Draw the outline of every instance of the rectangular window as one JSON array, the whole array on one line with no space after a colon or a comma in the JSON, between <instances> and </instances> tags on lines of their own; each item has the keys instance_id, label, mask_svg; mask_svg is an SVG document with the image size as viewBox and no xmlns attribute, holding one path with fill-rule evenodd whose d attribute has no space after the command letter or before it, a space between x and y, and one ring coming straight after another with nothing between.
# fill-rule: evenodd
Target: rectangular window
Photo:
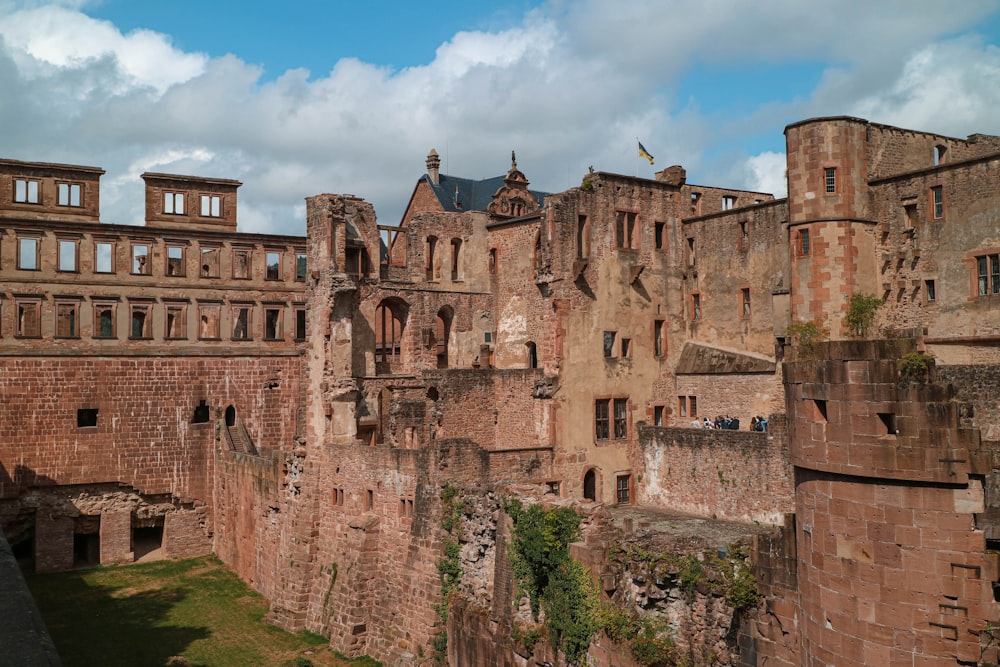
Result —
<instances>
[{"instance_id":1,"label":"rectangular window","mask_svg":"<svg viewBox=\"0 0 1000 667\"><path fill-rule=\"evenodd\" d=\"M369 489L367 492L367 510L373 511L374 507L374 491Z\"/></svg>"},{"instance_id":2,"label":"rectangular window","mask_svg":"<svg viewBox=\"0 0 1000 667\"><path fill-rule=\"evenodd\" d=\"M58 270L61 272L76 272L78 265L78 242L74 240L64 240L60 239L58 242L59 253L58 262Z\"/></svg>"},{"instance_id":3,"label":"rectangular window","mask_svg":"<svg viewBox=\"0 0 1000 667\"><path fill-rule=\"evenodd\" d=\"M301 341L306 339L306 308L296 308L295 313L295 340Z\"/></svg>"},{"instance_id":4,"label":"rectangular window","mask_svg":"<svg viewBox=\"0 0 1000 667\"><path fill-rule=\"evenodd\" d=\"M40 239L36 238L18 237L18 268L22 270L39 270L39 257Z\"/></svg>"},{"instance_id":5,"label":"rectangular window","mask_svg":"<svg viewBox=\"0 0 1000 667\"><path fill-rule=\"evenodd\" d=\"M749 249L749 244L748 223L742 220L739 224L739 232L738 247L741 251L745 251Z\"/></svg>"},{"instance_id":6,"label":"rectangular window","mask_svg":"<svg viewBox=\"0 0 1000 667\"><path fill-rule=\"evenodd\" d=\"M498 270L498 252L496 248L490 248L488 255L488 272L492 275L496 275Z\"/></svg>"},{"instance_id":7,"label":"rectangular window","mask_svg":"<svg viewBox=\"0 0 1000 667\"><path fill-rule=\"evenodd\" d=\"M151 338L151 309L149 305L143 304L130 304L130 339L147 339Z\"/></svg>"},{"instance_id":8,"label":"rectangular window","mask_svg":"<svg viewBox=\"0 0 1000 667\"><path fill-rule=\"evenodd\" d=\"M250 340L252 331L251 306L247 305L233 305L233 325L232 340Z\"/></svg>"},{"instance_id":9,"label":"rectangular window","mask_svg":"<svg viewBox=\"0 0 1000 667\"><path fill-rule=\"evenodd\" d=\"M577 259L588 259L590 247L589 233L589 224L587 215L579 215L577 227Z\"/></svg>"},{"instance_id":10,"label":"rectangular window","mask_svg":"<svg viewBox=\"0 0 1000 667\"><path fill-rule=\"evenodd\" d=\"M700 295L699 293L693 293L691 296L691 315L693 321L700 321L702 318L702 305Z\"/></svg>"},{"instance_id":11,"label":"rectangular window","mask_svg":"<svg viewBox=\"0 0 1000 667\"><path fill-rule=\"evenodd\" d=\"M926 300L929 302L936 301L936 285L935 280L929 279L924 282L925 286Z\"/></svg>"},{"instance_id":12,"label":"rectangular window","mask_svg":"<svg viewBox=\"0 0 1000 667\"><path fill-rule=\"evenodd\" d=\"M605 331L603 334L603 352L605 358L613 358L614 354L614 347L616 336L616 332L612 331Z\"/></svg>"},{"instance_id":13,"label":"rectangular window","mask_svg":"<svg viewBox=\"0 0 1000 667\"><path fill-rule=\"evenodd\" d=\"M79 304L76 302L56 302L56 330L55 334L57 338L79 338Z\"/></svg>"},{"instance_id":14,"label":"rectangular window","mask_svg":"<svg viewBox=\"0 0 1000 667\"><path fill-rule=\"evenodd\" d=\"M690 196L691 211L694 216L700 215L701 211L701 193L691 193Z\"/></svg>"},{"instance_id":15,"label":"rectangular window","mask_svg":"<svg viewBox=\"0 0 1000 667\"><path fill-rule=\"evenodd\" d=\"M614 439L627 439L628 435L628 412L627 408L628 398L615 398L613 402L614 414Z\"/></svg>"},{"instance_id":16,"label":"rectangular window","mask_svg":"<svg viewBox=\"0 0 1000 667\"><path fill-rule=\"evenodd\" d=\"M82 185L73 183L57 183L57 202L58 206L77 207L82 207Z\"/></svg>"},{"instance_id":17,"label":"rectangular window","mask_svg":"<svg viewBox=\"0 0 1000 667\"><path fill-rule=\"evenodd\" d=\"M697 261L696 250L696 241L694 237L687 237L686 258L686 264L691 267L695 266Z\"/></svg>"},{"instance_id":18,"label":"rectangular window","mask_svg":"<svg viewBox=\"0 0 1000 667\"><path fill-rule=\"evenodd\" d=\"M219 269L220 264L219 259L221 250L217 247L202 247L201 249L201 263L200 276L204 278L218 278L220 274Z\"/></svg>"},{"instance_id":19,"label":"rectangular window","mask_svg":"<svg viewBox=\"0 0 1000 667\"><path fill-rule=\"evenodd\" d=\"M616 500L618 505L626 504L630 504L631 500L630 489L630 475L618 475L616 483Z\"/></svg>"},{"instance_id":20,"label":"rectangular window","mask_svg":"<svg viewBox=\"0 0 1000 667\"><path fill-rule=\"evenodd\" d=\"M654 352L655 356L660 357L664 355L666 347L665 328L665 320L655 320L653 332L654 340Z\"/></svg>"},{"instance_id":21,"label":"rectangular window","mask_svg":"<svg viewBox=\"0 0 1000 667\"><path fill-rule=\"evenodd\" d=\"M629 358L631 355L631 339L624 337L621 340L621 358Z\"/></svg>"},{"instance_id":22,"label":"rectangular window","mask_svg":"<svg viewBox=\"0 0 1000 667\"><path fill-rule=\"evenodd\" d=\"M595 440L608 440L610 436L610 399L597 399L595 402Z\"/></svg>"},{"instance_id":23,"label":"rectangular window","mask_svg":"<svg viewBox=\"0 0 1000 667\"><path fill-rule=\"evenodd\" d=\"M797 246L798 254L801 256L806 256L810 254L810 237L808 229L802 229L798 231L797 237L798 241Z\"/></svg>"},{"instance_id":24,"label":"rectangular window","mask_svg":"<svg viewBox=\"0 0 1000 667\"><path fill-rule=\"evenodd\" d=\"M40 317L41 304L40 300L31 300L29 301L19 301L16 303L17 315L16 337L37 338L41 336Z\"/></svg>"},{"instance_id":25,"label":"rectangular window","mask_svg":"<svg viewBox=\"0 0 1000 667\"><path fill-rule=\"evenodd\" d=\"M688 396L688 401L689 415L692 417L698 417L697 400L696 396Z\"/></svg>"},{"instance_id":26,"label":"rectangular window","mask_svg":"<svg viewBox=\"0 0 1000 667\"><path fill-rule=\"evenodd\" d=\"M83 408L77 410L77 428L92 428L97 426L99 411L97 408Z\"/></svg>"},{"instance_id":27,"label":"rectangular window","mask_svg":"<svg viewBox=\"0 0 1000 667\"><path fill-rule=\"evenodd\" d=\"M747 318L751 316L750 288L741 288L742 317Z\"/></svg>"},{"instance_id":28,"label":"rectangular window","mask_svg":"<svg viewBox=\"0 0 1000 667\"><path fill-rule=\"evenodd\" d=\"M201 216L206 217L221 217L221 197L217 195L201 195Z\"/></svg>"},{"instance_id":29,"label":"rectangular window","mask_svg":"<svg viewBox=\"0 0 1000 667\"><path fill-rule=\"evenodd\" d=\"M664 406L654 406L653 413L653 425L660 427L664 426Z\"/></svg>"},{"instance_id":30,"label":"rectangular window","mask_svg":"<svg viewBox=\"0 0 1000 667\"><path fill-rule=\"evenodd\" d=\"M666 224L663 222L654 222L654 235L655 249L660 250L666 250Z\"/></svg>"},{"instance_id":31,"label":"rectangular window","mask_svg":"<svg viewBox=\"0 0 1000 667\"><path fill-rule=\"evenodd\" d=\"M180 277L186 275L184 258L185 256L184 247L179 245L167 245L167 257L166 276Z\"/></svg>"},{"instance_id":32,"label":"rectangular window","mask_svg":"<svg viewBox=\"0 0 1000 667\"><path fill-rule=\"evenodd\" d=\"M943 218L944 211L943 188L938 186L931 188L933 215L934 220Z\"/></svg>"},{"instance_id":33,"label":"rectangular window","mask_svg":"<svg viewBox=\"0 0 1000 667\"><path fill-rule=\"evenodd\" d=\"M199 304L198 308L199 326L199 339L204 340L216 340L220 339L220 334L221 306L218 304Z\"/></svg>"},{"instance_id":34,"label":"rectangular window","mask_svg":"<svg viewBox=\"0 0 1000 667\"><path fill-rule=\"evenodd\" d=\"M112 339L116 337L116 331L115 304L111 303L95 303L93 307L94 317L94 337Z\"/></svg>"},{"instance_id":35,"label":"rectangular window","mask_svg":"<svg viewBox=\"0 0 1000 667\"><path fill-rule=\"evenodd\" d=\"M990 255L991 293L992 295L996 295L1000 294L1000 255Z\"/></svg>"},{"instance_id":36,"label":"rectangular window","mask_svg":"<svg viewBox=\"0 0 1000 667\"><path fill-rule=\"evenodd\" d=\"M180 192L164 192L163 210L164 214L181 215L185 214L185 194Z\"/></svg>"},{"instance_id":37,"label":"rectangular window","mask_svg":"<svg viewBox=\"0 0 1000 667\"><path fill-rule=\"evenodd\" d=\"M165 331L164 335L165 339L187 339L187 306L184 304L167 304L165 307L166 320L165 318Z\"/></svg>"},{"instance_id":38,"label":"rectangular window","mask_svg":"<svg viewBox=\"0 0 1000 667\"><path fill-rule=\"evenodd\" d=\"M680 417L688 417L687 404L687 396L678 396L678 413Z\"/></svg>"},{"instance_id":39,"label":"rectangular window","mask_svg":"<svg viewBox=\"0 0 1000 667\"><path fill-rule=\"evenodd\" d=\"M906 230L912 230L915 228L915 224L917 217L917 208L916 204L910 204L908 205L904 205L904 222Z\"/></svg>"},{"instance_id":40,"label":"rectangular window","mask_svg":"<svg viewBox=\"0 0 1000 667\"><path fill-rule=\"evenodd\" d=\"M307 255L305 252L297 251L295 255L296 259L296 270L295 281L305 281L307 274Z\"/></svg>"},{"instance_id":41,"label":"rectangular window","mask_svg":"<svg viewBox=\"0 0 1000 667\"><path fill-rule=\"evenodd\" d=\"M114 273L114 243L105 241L95 241L95 273Z\"/></svg>"},{"instance_id":42,"label":"rectangular window","mask_svg":"<svg viewBox=\"0 0 1000 667\"><path fill-rule=\"evenodd\" d=\"M24 179L14 179L14 202L19 203L23 203L36 204L40 203L40 182L36 180Z\"/></svg>"},{"instance_id":43,"label":"rectangular window","mask_svg":"<svg viewBox=\"0 0 1000 667\"><path fill-rule=\"evenodd\" d=\"M933 160L933 164L936 166L941 164L944 158L947 148L945 145L938 145L934 147Z\"/></svg>"},{"instance_id":44,"label":"rectangular window","mask_svg":"<svg viewBox=\"0 0 1000 667\"><path fill-rule=\"evenodd\" d=\"M265 276L266 280L281 280L281 257L282 253L278 251L267 251L265 256L266 258L266 271Z\"/></svg>"},{"instance_id":45,"label":"rectangular window","mask_svg":"<svg viewBox=\"0 0 1000 667\"><path fill-rule=\"evenodd\" d=\"M977 270L978 296L993 296L1000 295L1000 254L993 254L977 257Z\"/></svg>"},{"instance_id":46,"label":"rectangular window","mask_svg":"<svg viewBox=\"0 0 1000 667\"><path fill-rule=\"evenodd\" d=\"M132 274L137 275L149 275L151 272L151 264L149 260L150 246L147 244L132 244Z\"/></svg>"},{"instance_id":47,"label":"rectangular window","mask_svg":"<svg viewBox=\"0 0 1000 667\"><path fill-rule=\"evenodd\" d=\"M251 276L251 257L252 250L245 248L233 248L232 257L233 279L249 279Z\"/></svg>"},{"instance_id":48,"label":"rectangular window","mask_svg":"<svg viewBox=\"0 0 1000 667\"><path fill-rule=\"evenodd\" d=\"M736 206L737 198L736 196L728 195L724 195L722 198L722 211L732 210Z\"/></svg>"},{"instance_id":49,"label":"rectangular window","mask_svg":"<svg viewBox=\"0 0 1000 667\"><path fill-rule=\"evenodd\" d=\"M282 309L279 307L270 307L265 308L264 335L264 340L280 340L283 338L282 327Z\"/></svg>"},{"instance_id":50,"label":"rectangular window","mask_svg":"<svg viewBox=\"0 0 1000 667\"><path fill-rule=\"evenodd\" d=\"M637 248L639 239L636 233L637 212L616 211L616 233L617 247L623 249Z\"/></svg>"},{"instance_id":51,"label":"rectangular window","mask_svg":"<svg viewBox=\"0 0 1000 667\"><path fill-rule=\"evenodd\" d=\"M836 168L824 168L824 175L825 193L837 193Z\"/></svg>"}]
</instances>

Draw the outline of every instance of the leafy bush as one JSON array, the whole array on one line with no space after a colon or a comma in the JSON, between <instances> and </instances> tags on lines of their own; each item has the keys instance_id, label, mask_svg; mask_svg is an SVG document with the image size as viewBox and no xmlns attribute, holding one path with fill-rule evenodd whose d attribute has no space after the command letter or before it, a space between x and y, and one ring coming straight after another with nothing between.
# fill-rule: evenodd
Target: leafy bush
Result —
<instances>
[{"instance_id":1,"label":"leafy bush","mask_svg":"<svg viewBox=\"0 0 1000 667\"><path fill-rule=\"evenodd\" d=\"M905 383L912 382L924 383L928 381L930 370L934 363L934 357L924 352L912 352L901 357L897 362L897 368L900 377L900 381Z\"/></svg>"},{"instance_id":2,"label":"leafy bush","mask_svg":"<svg viewBox=\"0 0 1000 667\"><path fill-rule=\"evenodd\" d=\"M849 302L848 313L843 321L850 335L861 337L867 335L874 321L877 310L881 307L883 302L880 298L870 294L857 293L852 295Z\"/></svg>"}]
</instances>

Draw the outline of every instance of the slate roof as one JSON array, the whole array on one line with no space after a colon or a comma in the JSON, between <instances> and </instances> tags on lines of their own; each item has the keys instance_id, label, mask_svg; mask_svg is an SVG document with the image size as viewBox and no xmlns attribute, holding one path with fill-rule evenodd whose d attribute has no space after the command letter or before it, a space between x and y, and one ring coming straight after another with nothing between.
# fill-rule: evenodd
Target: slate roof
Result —
<instances>
[{"instance_id":1,"label":"slate roof","mask_svg":"<svg viewBox=\"0 0 1000 667\"><path fill-rule=\"evenodd\" d=\"M422 178L430 185L444 211L449 212L485 211L492 200L493 195L504 185L505 175L477 180L439 174L439 184L435 185L431 180L429 175L425 174ZM546 196L551 194L528 189L542 207Z\"/></svg>"}]
</instances>

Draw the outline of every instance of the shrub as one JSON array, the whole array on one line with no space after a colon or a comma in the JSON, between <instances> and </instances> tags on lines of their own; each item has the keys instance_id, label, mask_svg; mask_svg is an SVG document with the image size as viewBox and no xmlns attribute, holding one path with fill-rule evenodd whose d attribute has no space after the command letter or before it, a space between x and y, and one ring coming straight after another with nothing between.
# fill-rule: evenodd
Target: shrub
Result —
<instances>
[{"instance_id":1,"label":"shrub","mask_svg":"<svg viewBox=\"0 0 1000 667\"><path fill-rule=\"evenodd\" d=\"M861 337L866 335L874 322L876 313L883 303L881 299L871 294L856 293L852 295L849 302L848 313L843 322L848 330L849 335Z\"/></svg>"}]
</instances>

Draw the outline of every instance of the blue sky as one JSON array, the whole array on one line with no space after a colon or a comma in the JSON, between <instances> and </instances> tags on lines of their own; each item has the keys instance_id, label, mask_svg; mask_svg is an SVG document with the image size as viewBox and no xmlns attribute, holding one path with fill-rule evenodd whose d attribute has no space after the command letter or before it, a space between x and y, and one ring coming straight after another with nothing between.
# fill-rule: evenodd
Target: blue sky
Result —
<instances>
[{"instance_id":1,"label":"blue sky","mask_svg":"<svg viewBox=\"0 0 1000 667\"><path fill-rule=\"evenodd\" d=\"M141 225L143 209L141 172L156 171L240 179L240 229L249 232L304 233L304 197L321 192L352 193L372 201L382 224L397 222L431 147L439 151L444 172L478 179L506 172L511 148L536 189L558 191L577 184L588 168L647 176L673 163L687 167L689 181L784 194L784 126L806 117L841 114L959 137L978 132L1000 135L1000 0L842 0L831 6L797 0L653 0L544 0L508 2L222 2L111 0L0 0L0 157L102 166L102 220ZM635 137L657 158L655 168L636 160Z\"/></svg>"}]
</instances>

